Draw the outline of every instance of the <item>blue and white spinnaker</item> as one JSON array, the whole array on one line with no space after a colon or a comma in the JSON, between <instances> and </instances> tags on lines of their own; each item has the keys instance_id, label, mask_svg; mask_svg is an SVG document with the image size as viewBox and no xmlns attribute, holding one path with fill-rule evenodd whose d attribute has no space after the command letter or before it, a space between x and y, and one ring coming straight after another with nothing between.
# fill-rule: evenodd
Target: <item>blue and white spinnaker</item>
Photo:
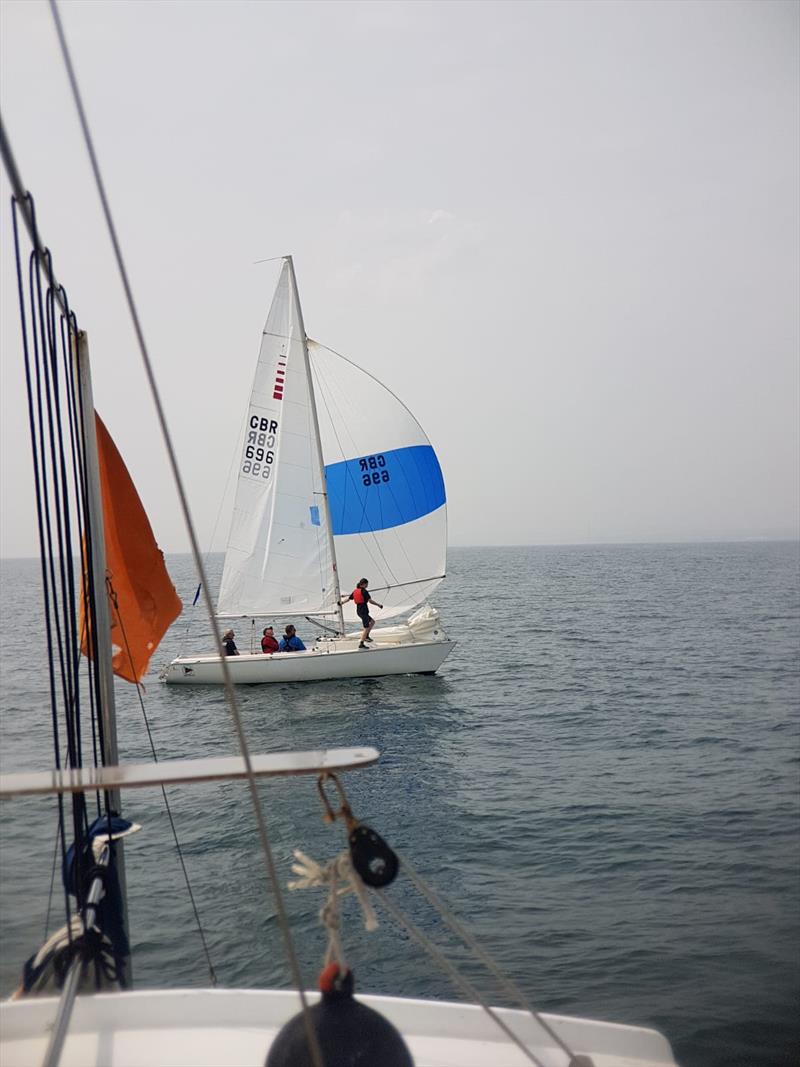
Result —
<instances>
[{"instance_id":1,"label":"blue and white spinnaker","mask_svg":"<svg viewBox=\"0 0 800 1067\"><path fill-rule=\"evenodd\" d=\"M384 619L408 613L424 601L444 577L446 565L446 493L441 468L429 440L414 416L388 388L345 358L315 342L308 342L327 486L329 510L340 583L344 592L349 592L361 577L369 578L372 596L385 606L378 617ZM356 619L350 604L347 618Z\"/></svg>"}]
</instances>

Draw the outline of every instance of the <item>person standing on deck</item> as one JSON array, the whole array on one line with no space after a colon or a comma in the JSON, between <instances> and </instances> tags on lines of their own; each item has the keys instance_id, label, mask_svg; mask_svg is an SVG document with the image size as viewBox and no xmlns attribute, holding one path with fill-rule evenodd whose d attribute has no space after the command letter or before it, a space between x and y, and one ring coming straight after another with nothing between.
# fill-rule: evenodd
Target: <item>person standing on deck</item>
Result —
<instances>
[{"instance_id":1,"label":"person standing on deck","mask_svg":"<svg viewBox=\"0 0 800 1067\"><path fill-rule=\"evenodd\" d=\"M350 595L342 599L343 604L351 600L355 603L357 613L361 621L363 628L359 645L359 649L369 650L366 642L372 643L370 632L374 624L374 620L370 615L368 606L370 602L374 603L377 607L383 609L383 604L373 601L367 589L368 579L361 577L356 587Z\"/></svg>"}]
</instances>

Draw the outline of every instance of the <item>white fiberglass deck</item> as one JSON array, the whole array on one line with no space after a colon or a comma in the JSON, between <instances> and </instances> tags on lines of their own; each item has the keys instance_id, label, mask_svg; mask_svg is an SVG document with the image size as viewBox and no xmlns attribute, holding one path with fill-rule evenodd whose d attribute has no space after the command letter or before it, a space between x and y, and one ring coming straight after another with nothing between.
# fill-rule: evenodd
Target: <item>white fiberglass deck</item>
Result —
<instances>
[{"instance_id":1,"label":"white fiberglass deck","mask_svg":"<svg viewBox=\"0 0 800 1067\"><path fill-rule=\"evenodd\" d=\"M293 992L246 990L174 990L105 994L77 999L60 1067L263 1067L268 1049L278 1029L299 1009L299 998ZM388 1018L402 1032L417 1067L523 1067L530 1062L480 1008L471 1005L381 997L358 997ZM658 1031L548 1014L546 1020L575 1053L590 1054L596 1067L675 1067L669 1043ZM56 1014L57 999L45 998L0 1004L0 1067L40 1067L44 1057L48 1030ZM544 1067L567 1067L567 1056L528 1014L502 1009L501 1017L526 1043Z\"/></svg>"}]
</instances>

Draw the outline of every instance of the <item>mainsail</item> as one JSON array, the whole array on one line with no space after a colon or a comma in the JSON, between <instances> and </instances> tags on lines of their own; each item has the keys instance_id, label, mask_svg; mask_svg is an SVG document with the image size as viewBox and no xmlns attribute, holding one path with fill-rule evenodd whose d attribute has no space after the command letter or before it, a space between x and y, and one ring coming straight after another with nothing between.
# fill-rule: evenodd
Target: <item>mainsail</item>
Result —
<instances>
[{"instance_id":1,"label":"mainsail","mask_svg":"<svg viewBox=\"0 0 800 1067\"><path fill-rule=\"evenodd\" d=\"M414 416L390 390L344 357L310 340L309 345L338 571L343 589L350 590L361 577L369 577L371 593L384 607L377 617L384 619L406 614L425 601L444 577L446 565L446 493L441 468L429 440ZM357 616L349 604L345 616L352 621Z\"/></svg>"},{"instance_id":2,"label":"mainsail","mask_svg":"<svg viewBox=\"0 0 800 1067\"><path fill-rule=\"evenodd\" d=\"M218 601L219 616L338 615L338 596L324 494L324 476L314 413L302 320L291 264L285 261L265 326L245 425L234 510Z\"/></svg>"}]
</instances>

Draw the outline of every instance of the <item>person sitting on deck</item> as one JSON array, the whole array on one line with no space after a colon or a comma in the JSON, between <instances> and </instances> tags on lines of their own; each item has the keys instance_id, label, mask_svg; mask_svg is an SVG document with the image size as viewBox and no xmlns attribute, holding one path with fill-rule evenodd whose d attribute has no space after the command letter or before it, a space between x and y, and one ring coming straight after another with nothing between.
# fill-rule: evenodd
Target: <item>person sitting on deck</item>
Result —
<instances>
[{"instance_id":1,"label":"person sitting on deck","mask_svg":"<svg viewBox=\"0 0 800 1067\"><path fill-rule=\"evenodd\" d=\"M298 637L294 626L290 624L285 627L285 636L281 639L279 647L279 652L294 652L305 651L306 647L300 638Z\"/></svg>"},{"instance_id":2,"label":"person sitting on deck","mask_svg":"<svg viewBox=\"0 0 800 1067\"><path fill-rule=\"evenodd\" d=\"M279 644L274 635L272 626L269 626L263 629L263 636L261 642L261 649L264 654L270 654L279 651Z\"/></svg>"},{"instance_id":3,"label":"person sitting on deck","mask_svg":"<svg viewBox=\"0 0 800 1067\"><path fill-rule=\"evenodd\" d=\"M226 656L234 656L240 654L234 640L234 631L230 629L223 634L223 647Z\"/></svg>"}]
</instances>

